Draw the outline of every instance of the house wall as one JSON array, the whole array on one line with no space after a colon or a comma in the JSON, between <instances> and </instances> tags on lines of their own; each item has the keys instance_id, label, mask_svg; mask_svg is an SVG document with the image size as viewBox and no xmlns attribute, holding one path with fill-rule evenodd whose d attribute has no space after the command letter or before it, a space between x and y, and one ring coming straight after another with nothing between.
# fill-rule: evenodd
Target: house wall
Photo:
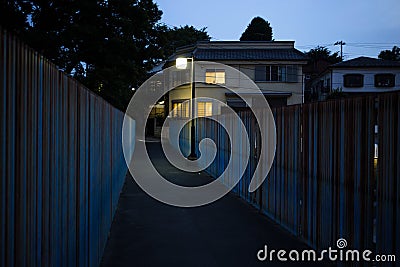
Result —
<instances>
[{"instance_id":1,"label":"house wall","mask_svg":"<svg viewBox=\"0 0 400 267\"><path fill-rule=\"evenodd\" d=\"M290 105L302 103L302 93L303 89L302 74L302 66L299 62L285 61L276 65L298 65L298 78L297 82L256 82L255 84L264 92L269 93L290 93L293 95L287 98L287 104ZM255 68L256 64L268 65L272 62L264 61L253 62L255 64L243 64L243 62L225 61L219 63L221 63L233 67L233 68L242 72L252 80L244 79L235 71L226 69L226 86L230 88L234 88L241 92L245 92L250 88L254 88L252 83L254 82L255 76ZM221 69L221 64L205 63L199 62L195 70L196 81L201 82L196 84L196 97L207 97L217 99L225 103L226 103L226 98L225 93L232 92L222 86L205 84L206 70L209 69ZM191 92L190 85L184 85L170 91L169 100L170 111L172 108L172 102L175 100L191 99Z\"/></svg>"},{"instance_id":2,"label":"house wall","mask_svg":"<svg viewBox=\"0 0 400 267\"><path fill-rule=\"evenodd\" d=\"M195 90L196 97L206 97L214 99L219 100L224 103L226 103L226 97L224 93L231 92L225 88L215 85L201 85L197 84ZM191 100L191 88L189 85L185 85L170 91L169 96L169 103L170 111L172 110L173 104L172 106L173 101L178 100ZM214 114L220 114L221 112L220 108L217 110L212 109Z\"/></svg>"},{"instance_id":3,"label":"house wall","mask_svg":"<svg viewBox=\"0 0 400 267\"><path fill-rule=\"evenodd\" d=\"M255 82L260 89L264 92L277 93L277 92L288 93L292 93L292 96L287 98L287 104L289 105L298 104L302 103L302 95L303 87L302 76L303 78L302 66L299 62L287 61L283 61L276 64L277 65L298 65L297 76L297 82ZM234 64L231 66L246 74L251 80L255 81L255 64ZM272 65L271 62L266 62L260 61L255 63L262 65ZM225 64L230 64L230 62L225 62Z\"/></svg>"},{"instance_id":4,"label":"house wall","mask_svg":"<svg viewBox=\"0 0 400 267\"><path fill-rule=\"evenodd\" d=\"M338 88L342 88L343 92L353 93L364 92L389 92L394 91L400 89L400 69L392 68L377 69L371 68L367 68L363 69L336 69L332 70L332 89ZM395 74L395 86L390 88L375 87L375 82L374 78L375 74L382 74L387 73ZM344 80L343 76L346 74L360 74L364 75L364 86L359 88L350 88L344 87Z\"/></svg>"}]
</instances>

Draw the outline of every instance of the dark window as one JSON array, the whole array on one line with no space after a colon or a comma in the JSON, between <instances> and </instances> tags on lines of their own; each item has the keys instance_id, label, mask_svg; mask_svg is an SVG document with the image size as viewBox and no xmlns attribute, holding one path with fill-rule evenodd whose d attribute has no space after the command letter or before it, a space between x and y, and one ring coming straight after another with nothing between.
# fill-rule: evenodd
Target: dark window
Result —
<instances>
[{"instance_id":1,"label":"dark window","mask_svg":"<svg viewBox=\"0 0 400 267\"><path fill-rule=\"evenodd\" d=\"M269 66L256 66L255 69L255 81L269 81ZM267 70L268 68L268 72Z\"/></svg>"},{"instance_id":2,"label":"dark window","mask_svg":"<svg viewBox=\"0 0 400 267\"><path fill-rule=\"evenodd\" d=\"M375 87L394 87L395 85L395 75L393 74L376 74L375 77Z\"/></svg>"},{"instance_id":3,"label":"dark window","mask_svg":"<svg viewBox=\"0 0 400 267\"><path fill-rule=\"evenodd\" d=\"M328 93L331 91L325 86L325 82L324 80L320 80L319 85L320 88L322 93Z\"/></svg>"},{"instance_id":4,"label":"dark window","mask_svg":"<svg viewBox=\"0 0 400 267\"><path fill-rule=\"evenodd\" d=\"M278 72L278 66L271 66L271 81L279 81Z\"/></svg>"},{"instance_id":5,"label":"dark window","mask_svg":"<svg viewBox=\"0 0 400 267\"><path fill-rule=\"evenodd\" d=\"M328 77L326 87L329 92L331 88L331 79L329 78Z\"/></svg>"},{"instance_id":6,"label":"dark window","mask_svg":"<svg viewBox=\"0 0 400 267\"><path fill-rule=\"evenodd\" d=\"M363 80L364 76L360 74L346 74L348 75L344 75L344 87L363 87Z\"/></svg>"},{"instance_id":7,"label":"dark window","mask_svg":"<svg viewBox=\"0 0 400 267\"><path fill-rule=\"evenodd\" d=\"M298 69L296 65L262 65L260 66L255 66L255 81L261 82L265 81L280 82L296 82L298 81L297 72Z\"/></svg>"},{"instance_id":8,"label":"dark window","mask_svg":"<svg viewBox=\"0 0 400 267\"><path fill-rule=\"evenodd\" d=\"M287 68L287 82L297 82L298 80L297 71L298 69L296 65L288 65Z\"/></svg>"}]
</instances>

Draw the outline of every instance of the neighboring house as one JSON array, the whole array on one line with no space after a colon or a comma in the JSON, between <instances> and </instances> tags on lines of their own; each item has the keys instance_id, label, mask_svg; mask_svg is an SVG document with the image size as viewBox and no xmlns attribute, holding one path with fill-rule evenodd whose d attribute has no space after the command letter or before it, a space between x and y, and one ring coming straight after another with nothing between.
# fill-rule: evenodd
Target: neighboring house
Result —
<instances>
[{"instance_id":1,"label":"neighboring house","mask_svg":"<svg viewBox=\"0 0 400 267\"><path fill-rule=\"evenodd\" d=\"M169 58L164 68L175 65L176 59L182 57L194 57L195 61L205 61L221 63L234 68L245 74L258 85L271 107L291 105L302 103L304 86L302 67L307 63L307 59L305 55L294 47L294 41L247 42L241 41L219 41L217 42L200 42L193 46L177 49L176 53ZM196 97L207 97L219 100L225 103L235 109L244 109L247 107L245 102L240 99L232 92L224 87L226 79L230 79L229 72L222 68L216 69L206 65L196 69L196 77L205 77L205 83L196 83ZM181 105L184 101L189 100L191 96L190 85L180 86L169 92L168 106L167 110L175 109L173 116L188 116L189 112L189 105ZM213 110L212 103L199 102L197 109L200 116L206 116L221 112Z\"/></svg>"},{"instance_id":2,"label":"neighboring house","mask_svg":"<svg viewBox=\"0 0 400 267\"><path fill-rule=\"evenodd\" d=\"M303 71L305 79L305 81L304 102L310 102L317 99L318 98L318 94L316 92L312 92L311 87L312 89L312 83L315 79L319 77L320 74L327 70L330 65L332 65L333 64L324 59L317 59L319 60L312 61L310 60L308 64L303 67Z\"/></svg>"},{"instance_id":3,"label":"neighboring house","mask_svg":"<svg viewBox=\"0 0 400 267\"><path fill-rule=\"evenodd\" d=\"M329 66L327 70L323 72L312 82L311 89L312 94L317 95L317 100L325 100L333 91L340 91L349 95L388 92L400 90L400 62L366 57L360 57L345 61Z\"/></svg>"}]
</instances>

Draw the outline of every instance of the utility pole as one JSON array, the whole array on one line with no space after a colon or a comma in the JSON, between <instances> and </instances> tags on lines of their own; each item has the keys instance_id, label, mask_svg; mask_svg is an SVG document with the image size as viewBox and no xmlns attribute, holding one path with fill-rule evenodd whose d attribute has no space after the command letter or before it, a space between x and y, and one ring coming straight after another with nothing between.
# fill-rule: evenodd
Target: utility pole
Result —
<instances>
[{"instance_id":1,"label":"utility pole","mask_svg":"<svg viewBox=\"0 0 400 267\"><path fill-rule=\"evenodd\" d=\"M338 41L333 45L340 45L341 57L342 62L343 60L343 45L346 45L346 43L342 41Z\"/></svg>"}]
</instances>

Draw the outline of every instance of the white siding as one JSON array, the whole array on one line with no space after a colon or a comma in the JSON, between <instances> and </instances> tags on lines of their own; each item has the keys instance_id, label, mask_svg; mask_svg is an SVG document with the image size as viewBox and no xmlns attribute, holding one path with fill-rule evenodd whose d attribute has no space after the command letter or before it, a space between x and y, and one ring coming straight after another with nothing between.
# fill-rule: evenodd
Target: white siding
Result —
<instances>
[{"instance_id":1,"label":"white siding","mask_svg":"<svg viewBox=\"0 0 400 267\"><path fill-rule=\"evenodd\" d=\"M342 92L349 92L353 93L362 92L388 92L396 90L400 90L400 69L390 68L377 69L371 68L362 69L356 68L358 69L333 69L333 75L332 85L333 89L342 88ZM395 86L389 88L375 87L375 74L383 74L385 73L390 73L395 75ZM364 86L359 88L348 88L344 86L344 79L343 77L347 74L360 74L364 75Z\"/></svg>"}]
</instances>

